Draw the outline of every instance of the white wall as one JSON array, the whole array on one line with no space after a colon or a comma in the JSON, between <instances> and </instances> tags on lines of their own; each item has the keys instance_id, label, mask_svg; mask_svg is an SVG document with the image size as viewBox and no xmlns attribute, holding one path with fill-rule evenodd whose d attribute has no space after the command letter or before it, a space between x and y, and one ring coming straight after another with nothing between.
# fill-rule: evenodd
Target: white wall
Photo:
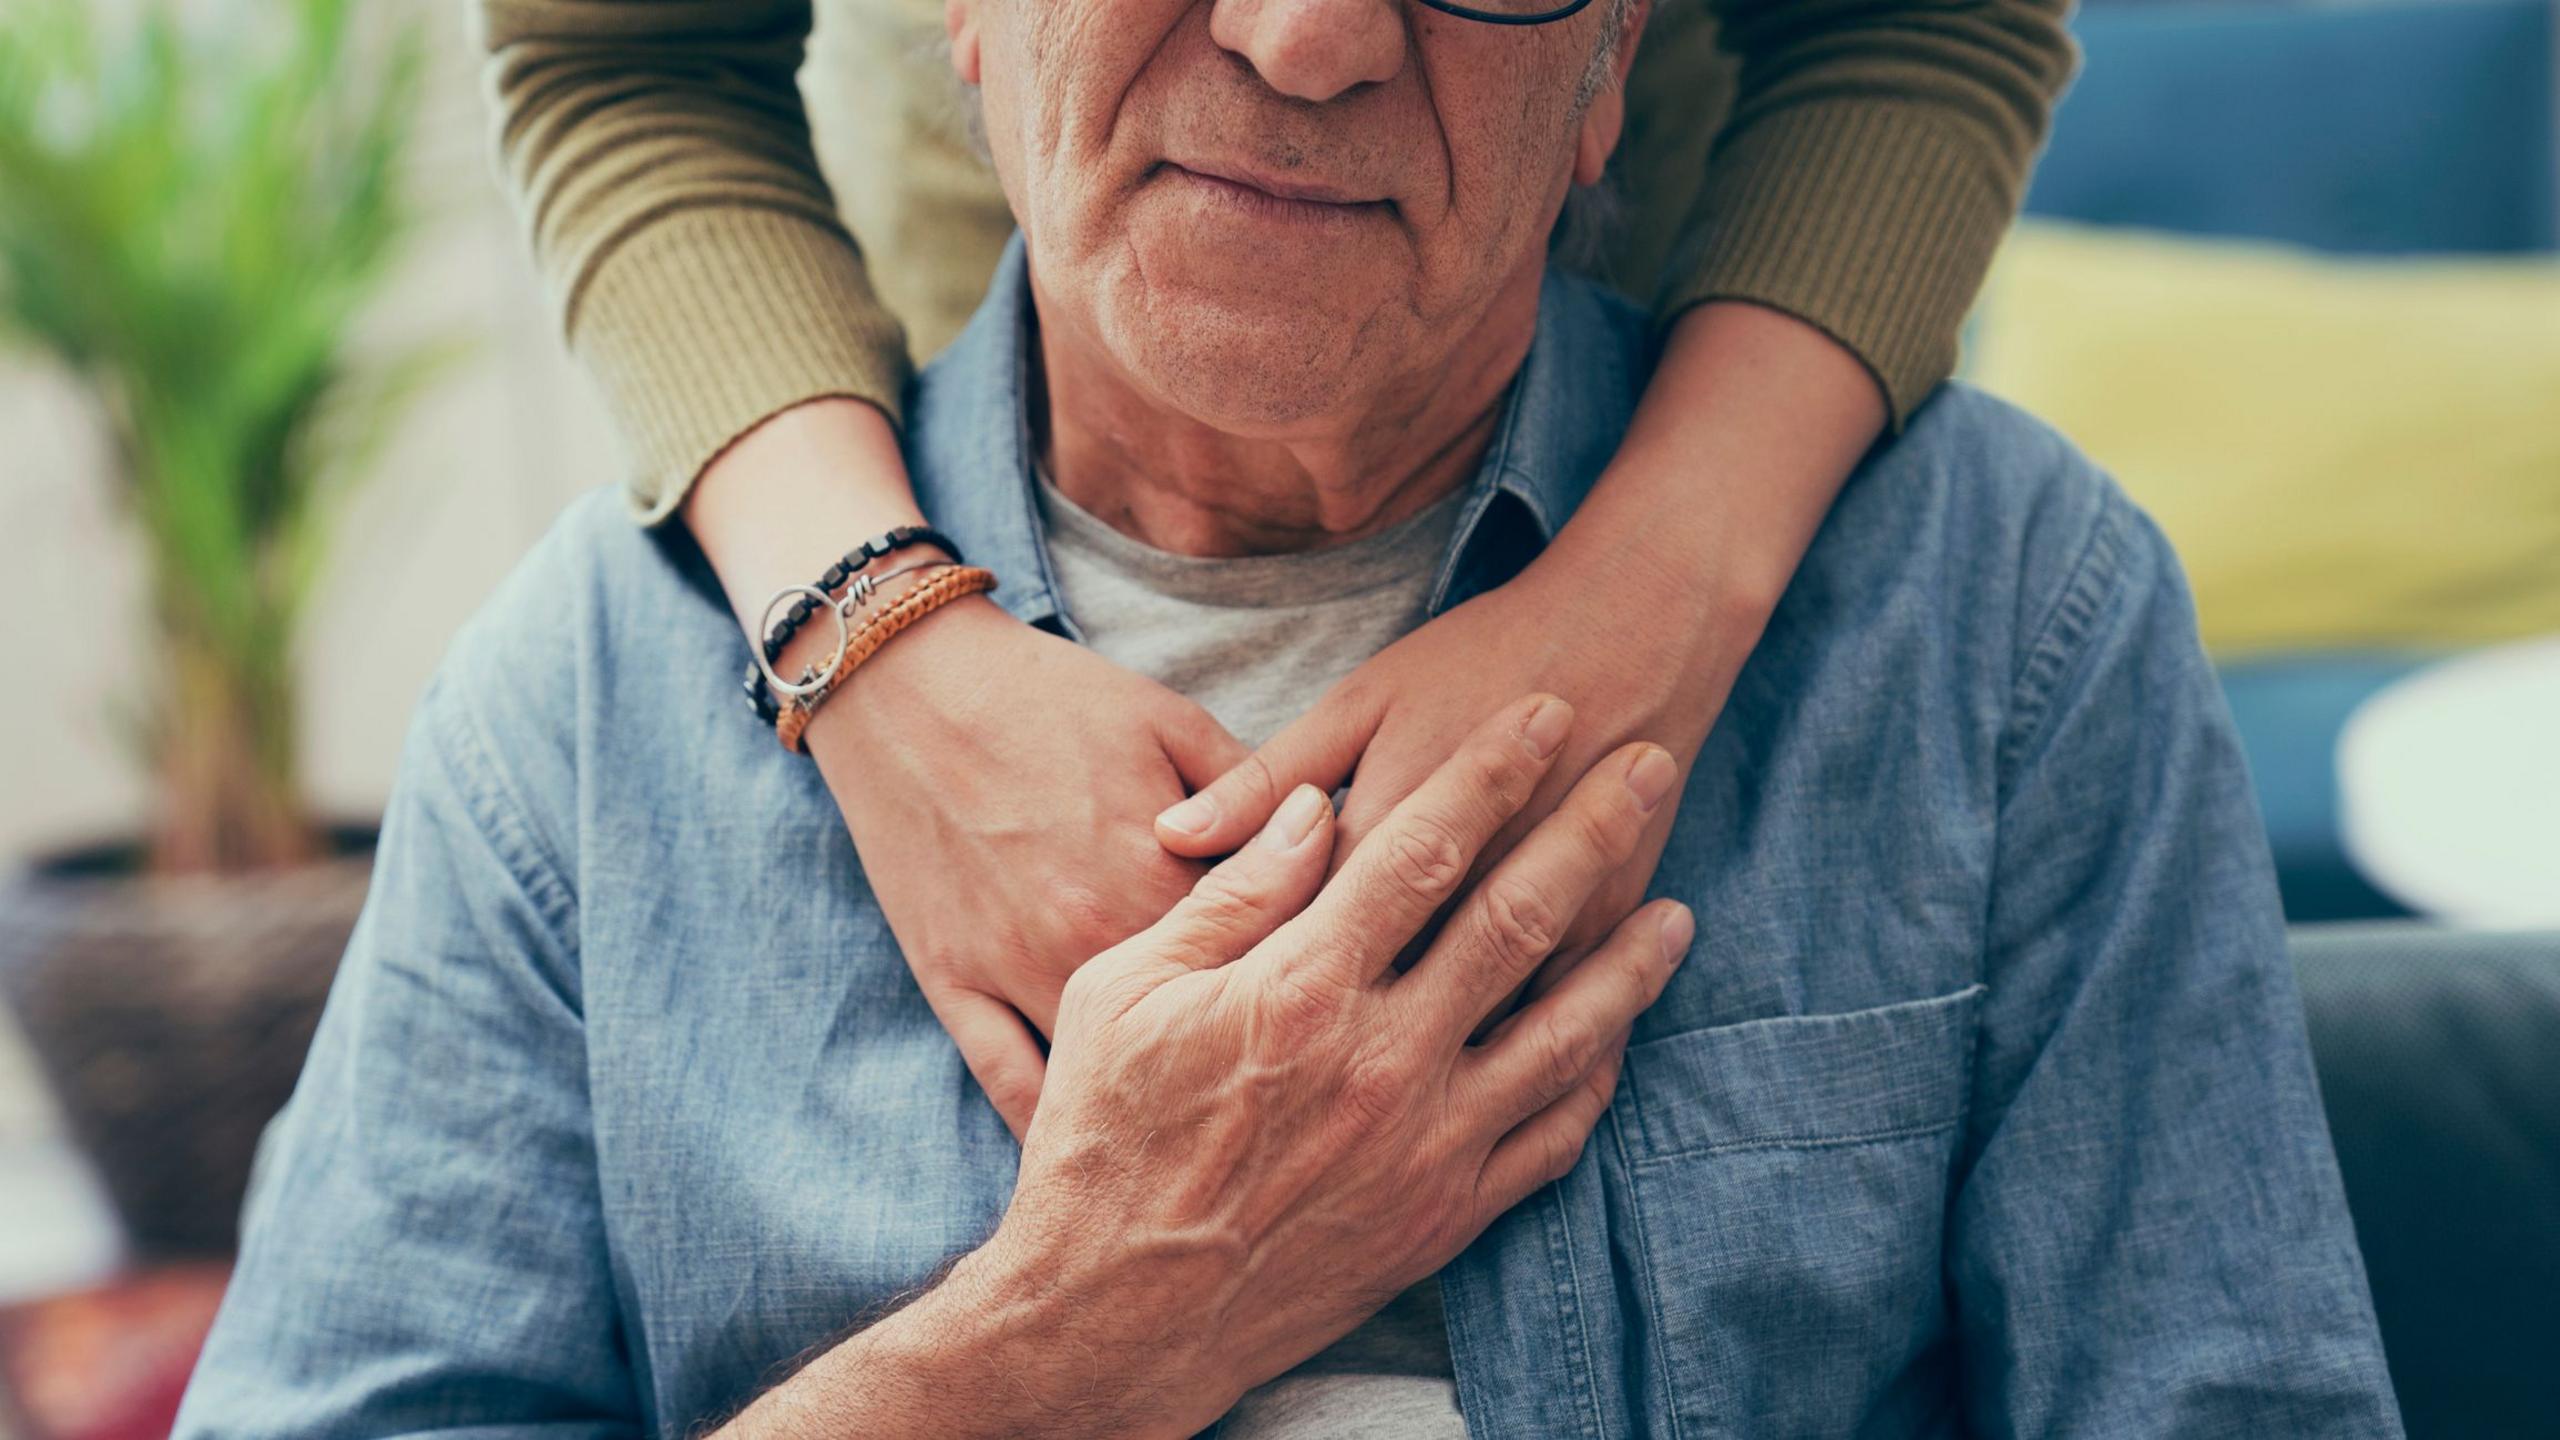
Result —
<instances>
[{"instance_id":1,"label":"white wall","mask_svg":"<svg viewBox=\"0 0 2560 1440\"><path fill-rule=\"evenodd\" d=\"M619 476L622 461L595 399L553 335L516 223L494 175L473 55L457 3L431 7L436 62L417 156L418 184L434 205L431 222L371 324L384 339L465 329L480 339L475 357L417 405L349 513L306 637L305 752L310 789L324 812L369 816L384 800L406 717L451 633L571 496ZM139 702L136 668L146 655L136 550L119 519L102 441L82 394L23 353L0 349L0 868L44 848L134 829L145 812L146 792L110 717Z\"/></svg>"}]
</instances>

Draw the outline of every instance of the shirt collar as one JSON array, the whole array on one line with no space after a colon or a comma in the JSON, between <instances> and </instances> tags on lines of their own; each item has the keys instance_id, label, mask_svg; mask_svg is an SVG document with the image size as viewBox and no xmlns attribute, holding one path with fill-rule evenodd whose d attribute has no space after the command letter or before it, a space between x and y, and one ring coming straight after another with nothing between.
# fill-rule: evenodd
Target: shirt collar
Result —
<instances>
[{"instance_id":1,"label":"shirt collar","mask_svg":"<svg viewBox=\"0 0 2560 1440\"><path fill-rule=\"evenodd\" d=\"M1652 360L1646 322L1631 306L1587 281L1550 270L1542 284L1537 333L1503 402L1493 444L1470 486L1430 600L1432 614L1503 582L1546 544L1577 509L1624 434ZM997 574L996 601L1018 619L1076 634L1059 601L1034 491L1028 403L1032 303L1023 240L1017 233L1005 248L985 302L953 346L919 376L908 395L909 461L920 507L976 563Z\"/></svg>"}]
</instances>

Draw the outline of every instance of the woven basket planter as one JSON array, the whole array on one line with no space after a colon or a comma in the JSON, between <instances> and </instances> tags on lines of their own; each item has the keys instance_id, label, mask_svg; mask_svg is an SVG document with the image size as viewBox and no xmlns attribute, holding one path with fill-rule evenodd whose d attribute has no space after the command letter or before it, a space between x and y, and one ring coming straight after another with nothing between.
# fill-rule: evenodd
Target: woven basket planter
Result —
<instances>
[{"instance_id":1,"label":"woven basket planter","mask_svg":"<svg viewBox=\"0 0 2560 1440\"><path fill-rule=\"evenodd\" d=\"M366 892L371 833L339 833L338 858L276 871L218 878L136 878L127 852L90 851L40 864L0 890L0 987L30 1041L74 1139L94 1162L138 1260L227 1255L235 1248L239 1211L260 1132L292 1090L330 982Z\"/></svg>"}]
</instances>

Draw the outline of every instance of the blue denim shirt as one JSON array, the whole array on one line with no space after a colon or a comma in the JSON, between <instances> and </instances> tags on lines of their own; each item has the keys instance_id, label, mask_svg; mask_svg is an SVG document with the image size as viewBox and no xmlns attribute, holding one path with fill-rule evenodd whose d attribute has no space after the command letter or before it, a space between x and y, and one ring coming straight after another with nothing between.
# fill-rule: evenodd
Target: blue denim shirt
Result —
<instances>
[{"instance_id":1,"label":"blue denim shirt","mask_svg":"<svg viewBox=\"0 0 2560 1440\"><path fill-rule=\"evenodd\" d=\"M1860 468L1822 529L1693 767L1653 888L1696 908L1697 949L1635 1030L1618 1093L1573 1172L1500 1219L1442 1274L1458 1394L1474 1436L2391 1435L2399 1428L2308 1057L2259 819L2173 556L2152 526L2054 433L1962 387L1945 390ZM744 643L698 553L675 531L643 532L602 492L574 506L453 646L415 720L383 831L373 889L251 1213L240 1267L183 1410L182 1436L672 1435L734 1411L787 1364L989 1234L1007 1204L1019 1151L913 985L826 788L738 705ZM1535 337L1442 568L1436 610L1502 582L1569 517L1620 439L1651 362L1640 316L1575 280L1549 279ZM1010 613L1073 633L1048 573L1026 462L1023 264L1017 247L972 329L913 391L908 455L927 513L999 576Z\"/></svg>"}]
</instances>

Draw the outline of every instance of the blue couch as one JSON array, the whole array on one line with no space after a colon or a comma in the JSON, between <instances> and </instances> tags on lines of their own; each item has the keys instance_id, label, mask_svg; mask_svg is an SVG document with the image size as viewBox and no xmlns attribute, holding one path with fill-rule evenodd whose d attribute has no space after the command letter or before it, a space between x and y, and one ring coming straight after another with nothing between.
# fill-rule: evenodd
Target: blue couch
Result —
<instances>
[{"instance_id":1,"label":"blue couch","mask_svg":"<svg viewBox=\"0 0 2560 1440\"><path fill-rule=\"evenodd\" d=\"M2403 922L2296 927L2290 939L2327 1113L2408 1434L2414 1440L2487 1440L2560 1435L2560 934L2463 933Z\"/></svg>"},{"instance_id":2,"label":"blue couch","mask_svg":"<svg viewBox=\"0 0 2560 1440\"><path fill-rule=\"evenodd\" d=\"M2560 33L2553 0L2410 0L2355 5L2227 0L2090 4L2076 21L2085 68L2061 108L2026 208L2033 213L2088 222L2285 241L2344 253L2549 252L2560 246L2560 111L2555 111L2554 68ZM2229 668L2225 683L2265 810L2289 918L2302 922L2402 914L2354 870L2340 846L2333 758L2340 725L2361 700L2431 657L2405 654L2305 655Z\"/></svg>"},{"instance_id":3,"label":"blue couch","mask_svg":"<svg viewBox=\"0 0 2560 1440\"><path fill-rule=\"evenodd\" d=\"M2547 252L2560 245L2560 125L2552 81L2560 40L2554 0L2439 0L2358 5L2192 0L2145 4L2091 2L2077 21L2086 59L2028 203L2032 212L2090 222L2288 241L2346 253ZM2411 923L2297 926L2291 940L2323 1094L2409 1434L2417 1440L2560 1436L2560 935L2466 935ZM2353 871L2339 845L2333 751L2343 719L2363 699L2430 657L2404 654L2319 654L2228 666L2223 677L2266 814L2290 918L2303 920L2385 915L2397 909Z\"/></svg>"}]
</instances>

